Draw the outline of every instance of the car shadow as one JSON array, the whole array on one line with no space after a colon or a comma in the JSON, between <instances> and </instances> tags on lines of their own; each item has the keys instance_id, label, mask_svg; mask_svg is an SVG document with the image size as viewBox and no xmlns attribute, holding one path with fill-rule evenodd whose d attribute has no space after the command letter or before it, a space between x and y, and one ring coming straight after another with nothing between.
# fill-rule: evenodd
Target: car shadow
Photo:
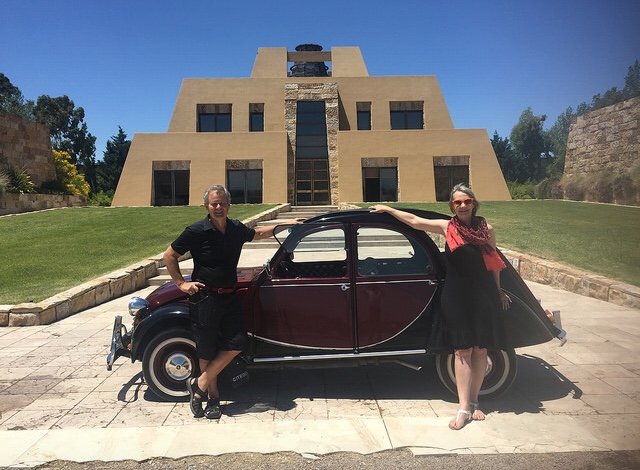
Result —
<instances>
[{"instance_id":1,"label":"car shadow","mask_svg":"<svg viewBox=\"0 0 640 470\"><path fill-rule=\"evenodd\" d=\"M296 407L296 401L333 400L440 400L455 404L456 398L439 382L433 358L425 358L421 365L422 369L418 371L395 364L387 364L309 369L293 367L269 368L249 368L250 378L247 384L234 388L229 377L222 374L219 380L219 386L226 414L230 416L271 411L287 411ZM544 402L571 396L575 399L582 397L582 390L547 362L535 356L526 354L518 356L518 373L512 387L498 398L481 400L484 412L513 413L540 413L544 408ZM120 401L136 401L143 384L142 373L131 378L117 394ZM143 400L151 402L164 402L147 388L143 394ZM133 397L127 399L130 390L135 387Z\"/></svg>"}]
</instances>

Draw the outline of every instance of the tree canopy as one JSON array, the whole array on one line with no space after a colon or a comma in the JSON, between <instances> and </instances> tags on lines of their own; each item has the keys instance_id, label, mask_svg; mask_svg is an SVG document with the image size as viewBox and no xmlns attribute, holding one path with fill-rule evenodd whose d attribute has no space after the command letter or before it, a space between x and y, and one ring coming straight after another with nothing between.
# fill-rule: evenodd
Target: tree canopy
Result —
<instances>
[{"instance_id":1,"label":"tree canopy","mask_svg":"<svg viewBox=\"0 0 640 470\"><path fill-rule=\"evenodd\" d=\"M103 160L97 164L97 191L102 191L111 195L115 192L131 143L123 129L119 125L117 135L111 137L106 144L106 149L103 154Z\"/></svg>"}]
</instances>

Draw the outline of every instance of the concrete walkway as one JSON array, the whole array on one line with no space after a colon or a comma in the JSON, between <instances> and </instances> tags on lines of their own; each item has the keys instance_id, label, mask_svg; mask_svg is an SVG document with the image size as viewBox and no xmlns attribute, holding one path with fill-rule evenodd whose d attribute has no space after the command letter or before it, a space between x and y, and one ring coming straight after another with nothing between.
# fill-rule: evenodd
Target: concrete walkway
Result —
<instances>
[{"instance_id":1,"label":"concrete walkway","mask_svg":"<svg viewBox=\"0 0 640 470\"><path fill-rule=\"evenodd\" d=\"M318 454L346 451L365 453L407 447L417 454L535 452L640 449L640 311L570 293L540 284L528 283L545 308L559 309L570 341L562 348L557 341L518 350L519 373L513 388L501 398L482 404L488 415L486 422L472 422L461 431L451 431L446 427L457 405L438 382L432 362L419 372L392 365L319 370L251 370L251 383L240 389L223 388L223 418L218 422L193 419L185 402L158 402L143 383L140 364L121 357L109 373L105 366L114 314L125 314L129 294L49 325L0 328L0 466L29 465L60 459L76 461L136 459L244 452L269 453L279 451ZM135 295L146 296L153 288L144 288Z\"/></svg>"}]
</instances>

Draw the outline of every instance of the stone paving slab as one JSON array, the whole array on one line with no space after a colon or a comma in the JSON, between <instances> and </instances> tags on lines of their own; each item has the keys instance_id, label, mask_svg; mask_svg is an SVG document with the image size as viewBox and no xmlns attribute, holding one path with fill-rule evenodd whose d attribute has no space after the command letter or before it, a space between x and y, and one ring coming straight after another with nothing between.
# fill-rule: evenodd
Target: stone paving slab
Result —
<instances>
[{"instance_id":1,"label":"stone paving slab","mask_svg":"<svg viewBox=\"0 0 640 470\"><path fill-rule=\"evenodd\" d=\"M446 427L455 410L455 399L441 387L429 360L420 372L392 365L326 369L253 369L249 385L236 390L223 386L223 418L218 422L192 419L187 402L159 402L143 383L140 365L121 357L109 372L105 366L114 314L126 314L127 295L49 325L0 328L0 466L32 465L57 459L79 461L137 459L223 453L288 451L317 454L345 451L368 453L406 446L418 454L525 452L548 452L582 450L640 450L640 363L636 349L640 341L639 311L533 283L528 284L546 308L559 309L570 341L563 347L556 341L517 350L519 372L513 387L502 397L482 404L488 415L486 422L473 422L457 433ZM145 288L135 294L146 296L154 288Z\"/></svg>"}]
</instances>

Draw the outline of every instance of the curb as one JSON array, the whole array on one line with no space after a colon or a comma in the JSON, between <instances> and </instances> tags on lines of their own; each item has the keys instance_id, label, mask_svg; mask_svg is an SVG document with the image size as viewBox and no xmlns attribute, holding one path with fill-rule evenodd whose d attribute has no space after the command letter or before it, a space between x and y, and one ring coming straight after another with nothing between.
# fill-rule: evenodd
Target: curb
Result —
<instances>
[{"instance_id":1,"label":"curb","mask_svg":"<svg viewBox=\"0 0 640 470\"><path fill-rule=\"evenodd\" d=\"M14 305L0 305L0 327L45 325L66 318L79 312L148 286L147 280L158 275L159 268L164 266L161 253L154 256L87 282L37 303L26 303ZM629 308L640 309L640 288L585 271L567 267L555 262L505 249L500 249L523 279L559 288L571 292ZM282 204L242 221L251 228L259 222L276 219L279 214L290 210L290 204ZM444 237L433 236L434 241L441 249ZM180 260L190 259L190 254L185 254ZM246 268L249 272L254 269Z\"/></svg>"}]
</instances>

